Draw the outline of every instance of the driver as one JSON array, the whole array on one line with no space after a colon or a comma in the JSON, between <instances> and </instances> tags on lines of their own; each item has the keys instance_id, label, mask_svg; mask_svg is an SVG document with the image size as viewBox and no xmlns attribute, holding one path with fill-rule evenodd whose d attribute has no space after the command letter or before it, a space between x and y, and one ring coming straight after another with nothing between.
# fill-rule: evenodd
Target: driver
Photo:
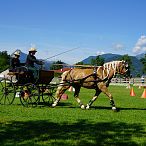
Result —
<instances>
[{"instance_id":1,"label":"driver","mask_svg":"<svg viewBox=\"0 0 146 146\"><path fill-rule=\"evenodd\" d=\"M33 74L34 79L38 79L39 75L37 67L35 67L35 64L42 65L43 65L43 62L37 59L36 60L35 53L38 51L34 48L30 48L29 50L29 54L27 55L26 64L27 68L28 66L28 70L30 70Z\"/></svg>"}]
</instances>

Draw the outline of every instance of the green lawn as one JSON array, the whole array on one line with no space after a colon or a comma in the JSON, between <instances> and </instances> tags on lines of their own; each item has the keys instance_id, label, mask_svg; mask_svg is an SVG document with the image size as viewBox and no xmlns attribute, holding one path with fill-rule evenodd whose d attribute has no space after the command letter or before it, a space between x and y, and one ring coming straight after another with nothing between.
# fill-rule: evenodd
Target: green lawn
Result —
<instances>
[{"instance_id":1,"label":"green lawn","mask_svg":"<svg viewBox=\"0 0 146 146\"><path fill-rule=\"evenodd\" d=\"M69 92L65 92L69 95L69 99L65 101L61 101L57 107L52 108L45 106L39 106L35 108L26 108L21 105L18 98L14 101L13 105L0 105L0 146L7 145L11 146L14 145L23 145L30 146L28 145L45 146L51 145L58 146L69 146L73 145L82 146L86 145L95 146L105 145L116 146L122 146L127 145L129 146L146 145L146 99L140 98L143 92L143 89L138 89L138 87L134 87L134 90L137 96L131 97L130 94L130 89L126 89L126 87L110 86L109 89L113 96L117 107L119 108L119 112L113 112L111 109L110 103L107 97L102 93L89 110L84 110L80 109L73 97L73 93ZM94 90L82 89L80 95L83 102L87 104L88 102L94 94Z\"/></svg>"}]
</instances>

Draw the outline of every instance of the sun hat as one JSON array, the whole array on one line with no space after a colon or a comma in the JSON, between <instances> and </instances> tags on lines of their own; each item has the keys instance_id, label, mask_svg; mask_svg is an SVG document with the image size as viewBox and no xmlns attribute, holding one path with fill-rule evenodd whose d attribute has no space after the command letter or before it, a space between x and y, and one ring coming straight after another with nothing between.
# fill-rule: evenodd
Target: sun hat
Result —
<instances>
[{"instance_id":1,"label":"sun hat","mask_svg":"<svg viewBox=\"0 0 146 146\"><path fill-rule=\"evenodd\" d=\"M38 51L34 48L31 48L30 47L29 52L36 52Z\"/></svg>"},{"instance_id":2,"label":"sun hat","mask_svg":"<svg viewBox=\"0 0 146 146\"><path fill-rule=\"evenodd\" d=\"M14 55L20 56L20 52L15 52Z\"/></svg>"}]
</instances>

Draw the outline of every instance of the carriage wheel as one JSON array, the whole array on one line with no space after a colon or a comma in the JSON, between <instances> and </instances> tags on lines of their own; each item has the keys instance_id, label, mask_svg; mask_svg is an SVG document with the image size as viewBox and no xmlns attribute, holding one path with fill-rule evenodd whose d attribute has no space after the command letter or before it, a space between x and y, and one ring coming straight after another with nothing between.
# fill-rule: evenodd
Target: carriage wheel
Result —
<instances>
[{"instance_id":1,"label":"carriage wheel","mask_svg":"<svg viewBox=\"0 0 146 146\"><path fill-rule=\"evenodd\" d=\"M0 83L0 104L4 105L8 105L12 104L15 98L16 90L15 92L15 87L11 80L5 78L1 80Z\"/></svg>"},{"instance_id":2,"label":"carriage wheel","mask_svg":"<svg viewBox=\"0 0 146 146\"><path fill-rule=\"evenodd\" d=\"M31 83L27 83L29 84L25 84L22 88L21 92L20 93L20 102L21 102L23 106L30 107L36 107L38 103L40 98L38 97L40 97L38 88L33 84Z\"/></svg>"},{"instance_id":3,"label":"carriage wheel","mask_svg":"<svg viewBox=\"0 0 146 146\"><path fill-rule=\"evenodd\" d=\"M46 89L42 94L42 99L45 104L50 106L51 104L52 106L53 101L54 103L55 97L56 87L52 87L50 86L46 88Z\"/></svg>"}]
</instances>

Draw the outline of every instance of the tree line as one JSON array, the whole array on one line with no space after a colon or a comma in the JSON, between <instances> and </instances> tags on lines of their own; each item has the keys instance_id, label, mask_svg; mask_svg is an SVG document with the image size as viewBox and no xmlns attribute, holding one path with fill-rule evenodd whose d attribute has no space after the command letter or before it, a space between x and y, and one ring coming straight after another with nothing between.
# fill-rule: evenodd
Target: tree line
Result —
<instances>
[{"instance_id":1,"label":"tree line","mask_svg":"<svg viewBox=\"0 0 146 146\"><path fill-rule=\"evenodd\" d=\"M0 72L1 72L7 69L8 67L9 69L10 61L10 55L8 55L7 51L3 51L1 52L0 53Z\"/></svg>"}]
</instances>

